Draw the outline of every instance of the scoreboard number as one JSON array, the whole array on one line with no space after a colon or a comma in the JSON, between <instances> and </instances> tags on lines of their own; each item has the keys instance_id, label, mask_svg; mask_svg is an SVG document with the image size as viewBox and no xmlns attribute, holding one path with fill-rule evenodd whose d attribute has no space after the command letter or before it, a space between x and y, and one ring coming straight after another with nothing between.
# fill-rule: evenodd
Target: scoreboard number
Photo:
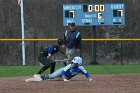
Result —
<instances>
[{"instance_id":1,"label":"scoreboard number","mask_svg":"<svg viewBox=\"0 0 140 93\"><path fill-rule=\"evenodd\" d=\"M106 25L125 25L125 5L122 3L98 3L94 4L64 4L63 7L63 24L64 26L68 26L69 24L73 22L78 26L89 26Z\"/></svg>"}]
</instances>

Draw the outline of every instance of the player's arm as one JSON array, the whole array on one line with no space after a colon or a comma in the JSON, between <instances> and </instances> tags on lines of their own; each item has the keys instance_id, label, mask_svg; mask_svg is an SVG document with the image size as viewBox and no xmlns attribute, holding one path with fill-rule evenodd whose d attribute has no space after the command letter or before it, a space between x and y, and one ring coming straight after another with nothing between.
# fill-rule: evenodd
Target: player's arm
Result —
<instances>
[{"instance_id":1,"label":"player's arm","mask_svg":"<svg viewBox=\"0 0 140 93\"><path fill-rule=\"evenodd\" d=\"M51 46L49 47L48 48L48 54L47 58L51 60L52 58L53 47Z\"/></svg>"},{"instance_id":2,"label":"player's arm","mask_svg":"<svg viewBox=\"0 0 140 93\"><path fill-rule=\"evenodd\" d=\"M81 71L86 77L89 81L90 81L94 80L90 77L90 75L85 69L83 66L80 66L79 68Z\"/></svg>"},{"instance_id":3,"label":"player's arm","mask_svg":"<svg viewBox=\"0 0 140 93\"><path fill-rule=\"evenodd\" d=\"M62 77L64 81L69 81L71 80L67 80L66 77L66 71L70 68L71 64L67 65L63 70L62 73Z\"/></svg>"}]
</instances>

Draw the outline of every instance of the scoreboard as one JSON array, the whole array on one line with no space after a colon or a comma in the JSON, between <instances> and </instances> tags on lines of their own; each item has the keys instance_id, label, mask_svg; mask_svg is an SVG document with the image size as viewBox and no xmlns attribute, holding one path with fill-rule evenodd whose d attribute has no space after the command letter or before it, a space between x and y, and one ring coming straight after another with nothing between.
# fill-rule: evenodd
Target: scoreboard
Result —
<instances>
[{"instance_id":1,"label":"scoreboard","mask_svg":"<svg viewBox=\"0 0 140 93\"><path fill-rule=\"evenodd\" d=\"M98 3L100 4L64 4L63 7L63 24L64 26L68 26L69 24L73 22L77 26L90 26L107 25L125 25L125 5L122 3L105 3L107 4L100 3L102 4Z\"/></svg>"}]
</instances>

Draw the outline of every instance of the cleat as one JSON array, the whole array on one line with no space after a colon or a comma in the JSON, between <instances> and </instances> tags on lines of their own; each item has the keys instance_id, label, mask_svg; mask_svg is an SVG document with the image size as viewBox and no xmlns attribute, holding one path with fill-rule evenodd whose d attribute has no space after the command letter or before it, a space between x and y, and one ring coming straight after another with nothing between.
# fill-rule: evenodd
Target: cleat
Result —
<instances>
[{"instance_id":1,"label":"cleat","mask_svg":"<svg viewBox=\"0 0 140 93\"><path fill-rule=\"evenodd\" d=\"M25 79L26 82L30 82L37 81L42 81L42 78L40 77L37 77L33 78Z\"/></svg>"},{"instance_id":2,"label":"cleat","mask_svg":"<svg viewBox=\"0 0 140 93\"><path fill-rule=\"evenodd\" d=\"M33 78L40 77L40 74L36 74L32 76L35 77Z\"/></svg>"}]
</instances>

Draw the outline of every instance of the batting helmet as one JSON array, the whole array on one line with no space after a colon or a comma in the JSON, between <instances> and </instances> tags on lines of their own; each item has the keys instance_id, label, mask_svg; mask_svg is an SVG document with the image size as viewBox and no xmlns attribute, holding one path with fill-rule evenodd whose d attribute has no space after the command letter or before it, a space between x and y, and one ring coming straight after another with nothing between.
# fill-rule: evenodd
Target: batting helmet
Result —
<instances>
[{"instance_id":1,"label":"batting helmet","mask_svg":"<svg viewBox=\"0 0 140 93\"><path fill-rule=\"evenodd\" d=\"M78 65L82 65L82 58L77 56L75 57L74 57L72 61L73 63L77 63Z\"/></svg>"}]
</instances>

